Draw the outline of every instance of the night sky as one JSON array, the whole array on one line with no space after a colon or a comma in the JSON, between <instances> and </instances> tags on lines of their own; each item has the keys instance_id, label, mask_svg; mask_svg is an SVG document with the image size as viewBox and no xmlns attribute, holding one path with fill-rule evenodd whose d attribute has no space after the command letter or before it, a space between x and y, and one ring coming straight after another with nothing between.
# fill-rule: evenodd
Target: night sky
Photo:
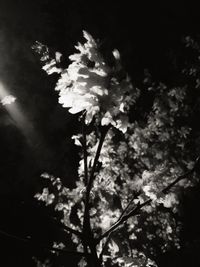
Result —
<instances>
[{"instance_id":1,"label":"night sky","mask_svg":"<svg viewBox=\"0 0 200 267\"><path fill-rule=\"evenodd\" d=\"M149 69L155 80L173 84L177 83L176 71L179 67L179 60L182 55L182 40L185 35L200 36L200 20L199 9L194 5L180 1L139 1L131 5L128 1L91 1L37 0L33 1L25 0L0 0L0 87L17 97L17 113L0 106L0 201L0 246L0 263L1 267L14 266L31 266L31 257L35 251L39 253L39 248L33 244L27 244L8 235L1 234L1 230L12 235L23 237L32 236L41 243L48 244L53 227L48 221L48 215L51 211L47 209L45 210L34 201L33 194L42 188L40 174L45 171L62 177L65 184L72 187L77 176L78 155L69 137L79 131L79 126L74 118L57 103L57 93L53 90L56 80L55 76L49 77L42 71L38 57L31 48L36 40L46 44L55 51L59 51L67 56L74 52L74 46L82 37L82 30L86 30L102 41L102 46L110 50L117 48L121 53L123 65L130 75L136 85L140 85L145 69ZM199 222L191 206L200 199L198 193L194 193L194 199L189 199L186 204L186 224L189 217L193 218L197 230ZM181 266L181 255L176 256L172 253L162 260L162 266L170 266L171 261L175 262L173 266ZM186 255L186 260L193 258L194 263L188 262L190 266L200 266L200 262L191 255ZM54 230L53 235L61 234ZM197 255L200 249L197 245Z\"/></svg>"}]
</instances>

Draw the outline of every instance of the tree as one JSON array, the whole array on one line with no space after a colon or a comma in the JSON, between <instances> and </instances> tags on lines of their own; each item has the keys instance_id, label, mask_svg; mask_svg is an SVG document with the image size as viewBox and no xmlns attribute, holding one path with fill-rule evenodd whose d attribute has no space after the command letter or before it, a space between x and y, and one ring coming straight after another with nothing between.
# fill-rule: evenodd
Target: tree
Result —
<instances>
[{"instance_id":1,"label":"tree","mask_svg":"<svg viewBox=\"0 0 200 267\"><path fill-rule=\"evenodd\" d=\"M195 150L191 127L189 123L189 119L192 113L189 86L183 85L170 87L163 83L154 81L149 72L145 71L145 78L140 89L133 86L131 80L122 67L119 50L115 50L105 57L100 45L95 41L91 35L84 31L85 44L78 43L76 49L80 52L70 56L71 64L66 67L62 55L58 52L54 52L44 45L38 42L33 48L41 55L42 67L48 75L55 74L58 79L55 90L59 92L59 103L72 114L78 114L80 129L80 133L72 137L75 143L80 149L79 179L73 189L65 188L62 179L47 173L40 175L51 183L40 192L35 195L37 199L53 206L59 216L52 219L61 226L66 233L67 242L55 242L52 249L58 253L58 257L64 253L72 253L68 250L69 236L75 249L74 253L78 256L78 266L156 266L156 257L174 246L177 250L181 245L179 234L181 227L179 217L180 194L182 190L194 185L198 180L197 172L199 161L198 154Z\"/></svg>"}]
</instances>

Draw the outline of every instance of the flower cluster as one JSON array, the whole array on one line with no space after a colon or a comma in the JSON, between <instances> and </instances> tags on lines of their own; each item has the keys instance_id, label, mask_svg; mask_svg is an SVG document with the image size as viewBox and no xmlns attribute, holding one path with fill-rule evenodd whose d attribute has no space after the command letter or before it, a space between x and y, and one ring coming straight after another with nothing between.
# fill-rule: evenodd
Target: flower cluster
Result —
<instances>
[{"instance_id":1,"label":"flower cluster","mask_svg":"<svg viewBox=\"0 0 200 267\"><path fill-rule=\"evenodd\" d=\"M127 116L128 106L135 101L138 95L138 90L133 88L130 79L127 75L121 75L122 71L122 67L120 61L120 53L116 50L113 51L113 57L114 63L112 67L108 65L99 51L97 42L93 38L92 36L85 31L82 32L86 41L84 44L79 43L75 47L79 52L68 57L72 62L67 68L63 69L56 67L56 59L51 59L48 53L48 48L44 49L43 45L37 42L37 49L38 53L42 54L41 61L46 64L42 67L49 75L55 72L60 74L55 90L59 91L59 102L63 107L68 108L70 113L75 114L86 110L86 122L87 124L91 122L94 116L101 122L101 125L106 125L111 124L125 133L128 125L128 118Z\"/></svg>"}]
</instances>

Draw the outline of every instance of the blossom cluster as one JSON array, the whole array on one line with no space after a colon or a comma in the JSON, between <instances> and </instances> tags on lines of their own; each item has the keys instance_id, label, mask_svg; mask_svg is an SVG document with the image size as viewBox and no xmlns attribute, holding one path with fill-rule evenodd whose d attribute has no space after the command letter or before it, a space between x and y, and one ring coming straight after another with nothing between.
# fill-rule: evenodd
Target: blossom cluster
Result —
<instances>
[{"instance_id":1,"label":"blossom cluster","mask_svg":"<svg viewBox=\"0 0 200 267\"><path fill-rule=\"evenodd\" d=\"M92 36L85 31L82 32L86 41L84 44L79 43L75 48L80 52L69 56L69 59L73 62L66 68L62 69L56 65L56 59L53 59L49 56L48 48L45 49L44 45L37 43L37 49L38 53L42 54L41 60L44 64L43 68L49 75L55 72L60 74L55 90L59 91L59 102L63 107L68 108L70 113L75 114L86 110L86 123L89 124L95 116L98 121L103 125L111 124L125 133L129 122L128 121L127 110L131 103L134 103L139 93L137 89L133 87L130 79L128 75L120 75L123 71L120 60L120 54L116 49L112 53L114 63L112 66L108 65L99 50L97 42L93 38ZM58 52L56 52L56 58L58 57ZM59 52L59 60L61 56Z\"/></svg>"}]
</instances>

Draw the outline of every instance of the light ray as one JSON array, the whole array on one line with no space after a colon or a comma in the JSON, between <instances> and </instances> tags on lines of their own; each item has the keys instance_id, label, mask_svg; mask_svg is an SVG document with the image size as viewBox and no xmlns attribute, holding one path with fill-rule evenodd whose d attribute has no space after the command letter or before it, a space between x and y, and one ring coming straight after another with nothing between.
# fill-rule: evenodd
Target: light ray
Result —
<instances>
[{"instance_id":1,"label":"light ray","mask_svg":"<svg viewBox=\"0 0 200 267\"><path fill-rule=\"evenodd\" d=\"M0 81L0 105L3 105L6 110L14 123L22 133L25 137L29 144L33 145L34 142L37 137L36 133L35 133L33 125L31 123L25 115L22 109L17 102L17 98L11 94L4 84Z\"/></svg>"}]
</instances>

